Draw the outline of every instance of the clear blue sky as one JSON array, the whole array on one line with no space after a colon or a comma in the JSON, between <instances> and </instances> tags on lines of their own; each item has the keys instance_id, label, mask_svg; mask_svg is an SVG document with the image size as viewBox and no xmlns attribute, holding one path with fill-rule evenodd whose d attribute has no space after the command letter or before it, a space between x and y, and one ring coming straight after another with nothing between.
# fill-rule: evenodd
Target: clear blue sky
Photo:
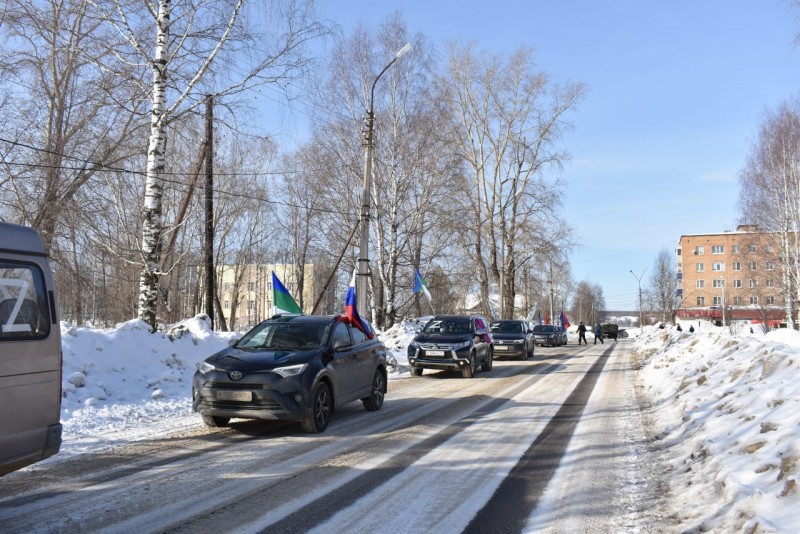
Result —
<instances>
[{"instance_id":1,"label":"clear blue sky","mask_svg":"<svg viewBox=\"0 0 800 534\"><path fill-rule=\"evenodd\" d=\"M630 271L648 278L659 249L674 251L681 234L733 230L737 222L738 177L765 113L800 90L800 49L793 45L800 26L788 0L671 0L636 1L502 0L485 1L423 0L383 1L329 0L321 2L322 15L340 24L346 33L359 23L375 28L393 12L401 12L412 33L420 32L439 45L452 38L471 40L480 47L503 53L526 44L535 47L540 67L556 82L581 81L587 85L587 95L571 118L576 128L564 137L563 146L572 156L561 177L565 184L565 217L575 229L581 246L571 257L574 278L601 285L609 309L637 309L637 282Z\"/></svg>"}]
</instances>

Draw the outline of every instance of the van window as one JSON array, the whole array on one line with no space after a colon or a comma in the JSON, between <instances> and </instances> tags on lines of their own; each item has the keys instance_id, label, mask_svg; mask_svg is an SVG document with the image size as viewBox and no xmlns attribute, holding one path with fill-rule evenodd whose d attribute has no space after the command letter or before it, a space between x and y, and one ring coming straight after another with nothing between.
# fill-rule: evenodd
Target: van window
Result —
<instances>
[{"instance_id":1,"label":"van window","mask_svg":"<svg viewBox=\"0 0 800 534\"><path fill-rule=\"evenodd\" d=\"M37 265L5 261L0 261L0 341L19 339L44 338L50 334L50 324L48 309L48 303L43 274Z\"/></svg>"}]
</instances>

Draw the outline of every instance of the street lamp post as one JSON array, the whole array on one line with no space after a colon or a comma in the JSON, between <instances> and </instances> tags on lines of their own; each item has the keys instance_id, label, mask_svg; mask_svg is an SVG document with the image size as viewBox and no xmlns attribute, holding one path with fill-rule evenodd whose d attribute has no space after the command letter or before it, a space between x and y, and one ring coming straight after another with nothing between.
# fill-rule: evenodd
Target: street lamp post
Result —
<instances>
[{"instance_id":1,"label":"street lamp post","mask_svg":"<svg viewBox=\"0 0 800 534\"><path fill-rule=\"evenodd\" d=\"M375 78L372 84L369 104L366 120L366 131L364 136L365 160L363 183L363 197L360 221L360 240L358 264L357 299L357 305L360 315L367 318L367 301L369 266L369 228L372 180L372 159L374 114L373 110L375 86L380 78L398 58L407 53L411 48L412 44L408 43L397 51L392 59Z\"/></svg>"},{"instance_id":2,"label":"street lamp post","mask_svg":"<svg viewBox=\"0 0 800 534\"><path fill-rule=\"evenodd\" d=\"M631 274L637 279L638 285L639 309L640 321L639 328L641 329L643 326L643 305L642 300L641 279L646 271L646 267L642 272L641 275L637 277L634 272L630 270Z\"/></svg>"}]
</instances>

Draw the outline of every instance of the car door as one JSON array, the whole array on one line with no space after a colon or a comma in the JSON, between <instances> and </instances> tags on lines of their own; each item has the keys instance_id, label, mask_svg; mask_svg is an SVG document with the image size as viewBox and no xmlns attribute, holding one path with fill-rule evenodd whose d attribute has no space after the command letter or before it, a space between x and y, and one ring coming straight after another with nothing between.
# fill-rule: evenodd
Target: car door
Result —
<instances>
[{"instance_id":1,"label":"car door","mask_svg":"<svg viewBox=\"0 0 800 534\"><path fill-rule=\"evenodd\" d=\"M472 324L473 336L477 357L480 362L486 361L488 357L487 353L490 345L488 341L488 324L484 322L481 318L475 317L471 322Z\"/></svg>"},{"instance_id":2,"label":"car door","mask_svg":"<svg viewBox=\"0 0 800 534\"><path fill-rule=\"evenodd\" d=\"M376 366L377 353L378 347L376 343L371 342L367 336L363 332L356 328L350 327L351 337L354 343L353 350L356 355L356 364L358 376L354 388L356 394L359 398L364 395L368 394L370 390Z\"/></svg>"},{"instance_id":3,"label":"car door","mask_svg":"<svg viewBox=\"0 0 800 534\"><path fill-rule=\"evenodd\" d=\"M332 360L328 365L333 379L334 394L338 404L348 402L354 394L358 384L359 370L359 357L358 352L353 345L349 325L343 322L336 322L332 334L331 344L334 349Z\"/></svg>"}]
</instances>

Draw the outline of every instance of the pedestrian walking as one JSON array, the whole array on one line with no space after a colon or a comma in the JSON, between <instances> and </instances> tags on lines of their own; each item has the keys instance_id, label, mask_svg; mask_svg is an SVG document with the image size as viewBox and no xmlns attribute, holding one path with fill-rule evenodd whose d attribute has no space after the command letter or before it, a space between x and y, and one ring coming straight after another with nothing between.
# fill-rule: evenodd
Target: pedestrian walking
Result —
<instances>
[{"instance_id":1,"label":"pedestrian walking","mask_svg":"<svg viewBox=\"0 0 800 534\"><path fill-rule=\"evenodd\" d=\"M583 343L588 345L588 343L585 336L586 336L586 327L583 322L580 322L580 323L577 330L579 335L579 345L581 344L581 340Z\"/></svg>"},{"instance_id":2,"label":"pedestrian walking","mask_svg":"<svg viewBox=\"0 0 800 534\"><path fill-rule=\"evenodd\" d=\"M594 332L595 337L594 344L596 344L598 340L598 338L602 345L604 343L603 340L602 330L600 325L599 323L595 325Z\"/></svg>"},{"instance_id":3,"label":"pedestrian walking","mask_svg":"<svg viewBox=\"0 0 800 534\"><path fill-rule=\"evenodd\" d=\"M681 332L682 330L682 328L680 324L678 324L676 328L677 331Z\"/></svg>"}]
</instances>

